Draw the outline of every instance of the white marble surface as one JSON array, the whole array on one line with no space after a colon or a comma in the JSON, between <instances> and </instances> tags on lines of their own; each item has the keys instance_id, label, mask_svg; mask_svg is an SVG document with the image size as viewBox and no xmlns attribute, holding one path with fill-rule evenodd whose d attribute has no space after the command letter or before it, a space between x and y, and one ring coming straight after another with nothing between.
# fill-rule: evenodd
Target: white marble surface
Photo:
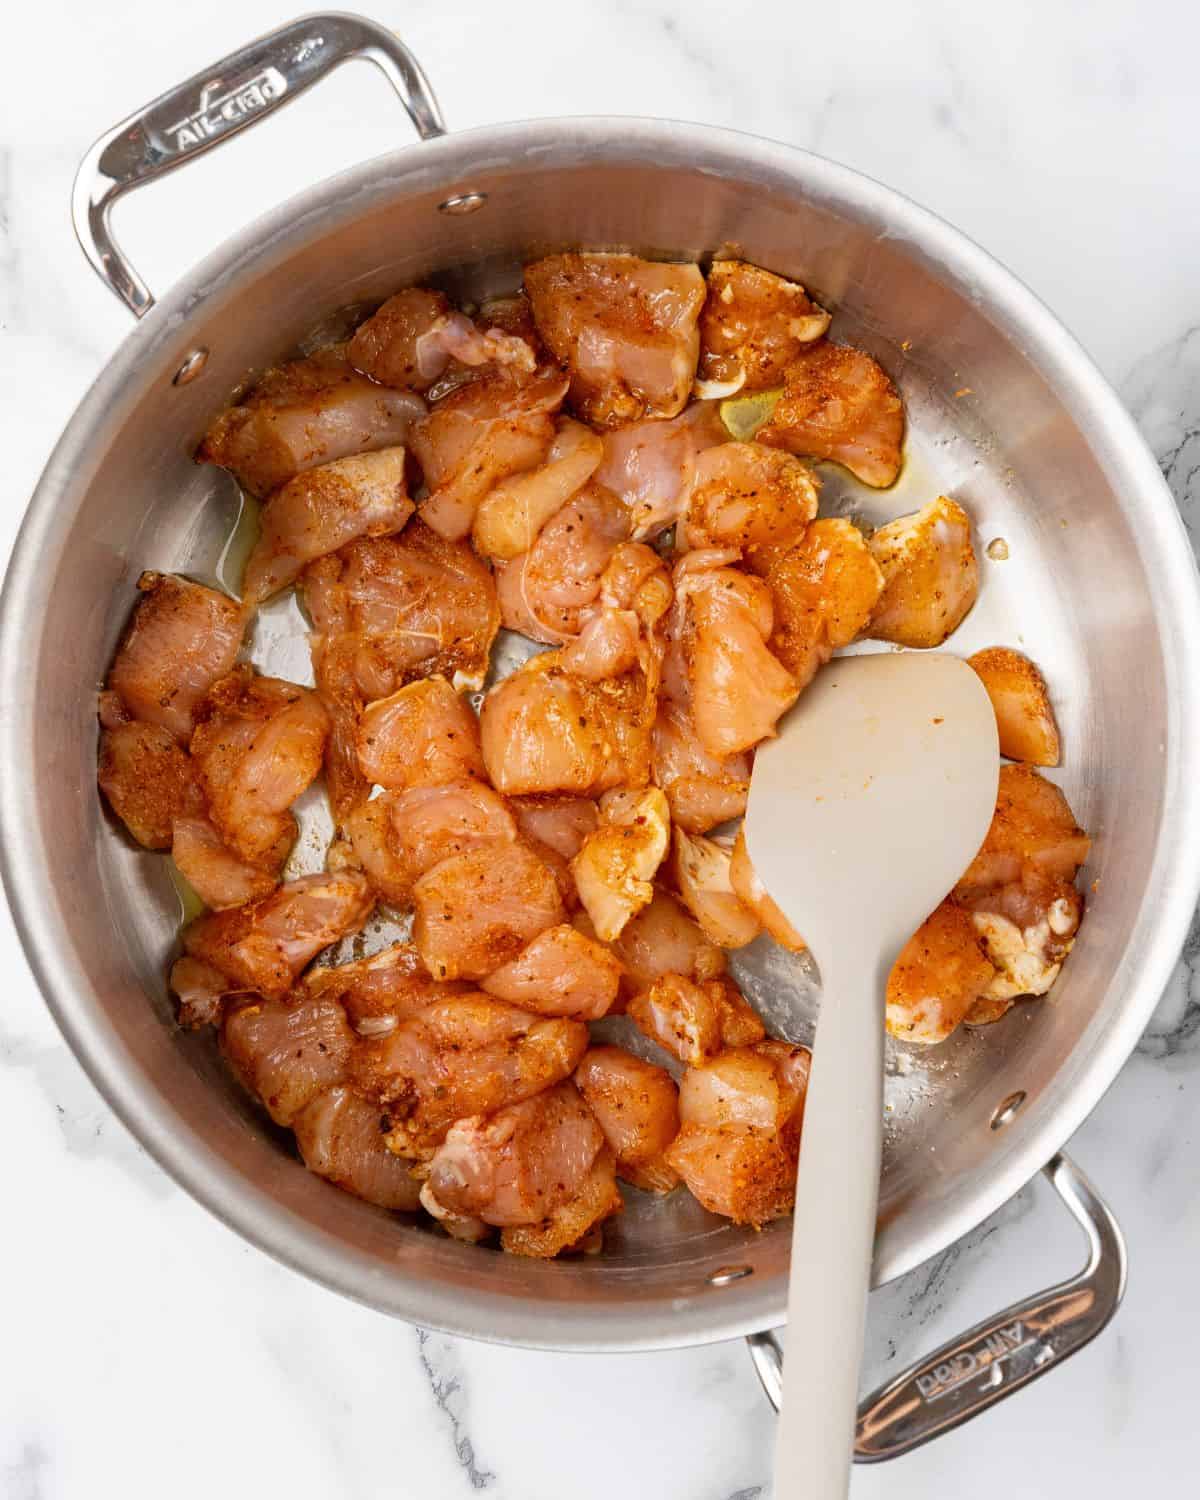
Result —
<instances>
[{"instance_id":1,"label":"white marble surface","mask_svg":"<svg viewBox=\"0 0 1200 1500\"><path fill-rule=\"evenodd\" d=\"M0 1494L8 1500L139 1500L281 1493L293 1500L395 1496L597 1500L615 1490L669 1500L744 1500L767 1495L772 1422L741 1346L637 1357L555 1357L456 1342L384 1320L304 1282L236 1240L168 1181L102 1106L53 1028L2 915L0 947L10 979L0 1020L0 1139L6 1144L0 1243ZM1200 196L1195 181L1197 12L1177 0L1070 5L1022 0L988 8L930 0L817 8L767 0L745 9L722 0L580 3L377 0L373 14L398 28L422 58L454 127L536 113L629 112L705 120L800 143L888 181L958 223L1021 274L1085 341L1132 405L1193 525L1200 524ZM1091 1499L1193 1493L1194 1375L1200 1323L1193 1294L1200 1229L1195 1161L1200 1129L1200 969L1182 962L1136 1055L1070 1148L1115 1204L1130 1241L1132 1277L1126 1305L1109 1333L1050 1379L963 1431L890 1466L856 1473L854 1495L922 1499L944 1488L986 1500L1086 1489ZM6 461L0 543L6 548L50 446L90 379L126 331L126 317L83 264L66 213L74 165L95 133L150 96L287 16L276 0L213 0L206 6L44 0L7 11L5 88L0 93L0 412ZM382 81L351 69L259 131L121 211L120 229L152 286L160 287L237 224L313 178L404 139L407 127ZM872 1299L871 1370L879 1374L1019 1292L1075 1269L1080 1246L1046 1189L1035 1185L963 1244Z\"/></svg>"}]
</instances>

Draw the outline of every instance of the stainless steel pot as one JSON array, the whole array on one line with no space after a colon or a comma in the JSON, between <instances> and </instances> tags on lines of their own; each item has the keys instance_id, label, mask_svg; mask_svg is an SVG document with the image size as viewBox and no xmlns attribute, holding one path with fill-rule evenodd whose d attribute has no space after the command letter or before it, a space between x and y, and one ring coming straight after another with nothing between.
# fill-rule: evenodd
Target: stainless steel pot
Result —
<instances>
[{"instance_id":1,"label":"stainless steel pot","mask_svg":"<svg viewBox=\"0 0 1200 1500\"><path fill-rule=\"evenodd\" d=\"M207 1040L177 1030L162 977L180 915L161 860L132 850L103 817L95 791L95 697L141 567L210 571L235 501L227 478L191 462L196 441L236 385L300 344L339 310L431 277L468 298L515 282L522 260L570 244L696 257L726 247L805 283L837 310L839 330L880 353L907 395L915 450L899 490L875 498L877 521L949 488L967 503L984 539L1005 538L1009 561L986 564L985 592L955 648L1023 638L1054 686L1066 744L1065 788L1096 841L1084 935L1051 999L896 1068L874 1276L882 1283L938 1252L1000 1205L1044 1166L1091 1237L1092 1256L1084 1276L990 1320L864 1405L859 1456L888 1457L999 1398L1081 1346L1115 1311L1125 1272L1120 1237L1106 1210L1058 1151L1101 1096L1135 1044L1175 961L1200 884L1200 787L1186 755L1200 739L1200 606L1191 552L1155 463L1113 393L1066 331L1014 277L945 223L873 181L791 147L692 125L605 117L508 124L448 137L419 67L391 34L354 16L316 15L291 24L165 95L100 139L80 168L75 223L92 264L141 320L77 410L32 499L5 583L0 621L0 794L4 880L32 968L69 1043L114 1110L167 1171L233 1229L296 1269L381 1311L456 1333L548 1348L640 1350L751 1334L766 1382L778 1381L777 1352L764 1333L784 1315L787 1223L756 1234L716 1221L685 1198L631 1203L602 1258L560 1265L487 1254L375 1210L316 1179L234 1087ZM268 114L346 59L367 56L386 70L425 143L380 157L304 192L224 245L156 304L110 236L112 201ZM760 971L757 994L780 1004Z\"/></svg>"}]
</instances>

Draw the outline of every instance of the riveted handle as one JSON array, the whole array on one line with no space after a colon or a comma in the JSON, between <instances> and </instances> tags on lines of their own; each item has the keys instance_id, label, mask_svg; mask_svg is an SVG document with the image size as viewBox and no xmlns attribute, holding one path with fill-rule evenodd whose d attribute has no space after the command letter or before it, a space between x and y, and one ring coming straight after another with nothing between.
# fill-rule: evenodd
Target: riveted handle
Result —
<instances>
[{"instance_id":1,"label":"riveted handle","mask_svg":"<svg viewBox=\"0 0 1200 1500\"><path fill-rule=\"evenodd\" d=\"M110 225L112 207L121 196L179 167L254 124L297 97L347 60L365 58L378 65L393 85L422 140L445 133L438 103L416 59L392 32L365 18L341 12L304 16L251 43L165 93L105 133L90 147L76 174L71 202L75 231L89 262L115 295L140 319L153 305L153 297L116 242Z\"/></svg>"},{"instance_id":2,"label":"riveted handle","mask_svg":"<svg viewBox=\"0 0 1200 1500\"><path fill-rule=\"evenodd\" d=\"M1043 1171L1088 1237L1089 1262L1077 1276L1015 1304L981 1322L885 1384L860 1404L855 1437L855 1461L875 1462L901 1455L965 1422L1056 1367L1087 1344L1106 1327L1120 1305L1126 1281L1127 1261L1123 1238L1113 1215L1082 1172L1061 1153ZM782 1346L774 1331L750 1336L749 1346L766 1393L778 1410L782 1391Z\"/></svg>"}]
</instances>

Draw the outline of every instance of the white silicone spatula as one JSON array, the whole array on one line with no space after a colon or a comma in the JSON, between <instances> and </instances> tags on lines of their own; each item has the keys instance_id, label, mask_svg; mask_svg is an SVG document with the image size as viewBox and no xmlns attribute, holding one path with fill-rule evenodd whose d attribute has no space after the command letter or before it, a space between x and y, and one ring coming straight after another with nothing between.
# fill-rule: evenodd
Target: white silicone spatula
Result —
<instances>
[{"instance_id":1,"label":"white silicone spatula","mask_svg":"<svg viewBox=\"0 0 1200 1500\"><path fill-rule=\"evenodd\" d=\"M744 828L750 858L765 888L808 943L822 975L822 996L802 1132L793 1233L782 1408L776 1448L774 1500L843 1500L848 1490L866 1304L875 1231L881 1148L884 1003L887 974L901 947L958 880L983 841L993 813L998 781L998 739L993 709L977 676L965 662L938 653L888 653L839 659L823 670L782 725L780 736L757 751Z\"/></svg>"}]
</instances>

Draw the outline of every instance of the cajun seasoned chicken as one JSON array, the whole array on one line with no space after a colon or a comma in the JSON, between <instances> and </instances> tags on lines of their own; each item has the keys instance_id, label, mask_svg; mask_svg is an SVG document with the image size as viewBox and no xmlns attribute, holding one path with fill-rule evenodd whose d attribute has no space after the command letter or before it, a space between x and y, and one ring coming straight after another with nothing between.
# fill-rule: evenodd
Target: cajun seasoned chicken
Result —
<instances>
[{"instance_id":1,"label":"cajun seasoned chicken","mask_svg":"<svg viewBox=\"0 0 1200 1500\"><path fill-rule=\"evenodd\" d=\"M905 418L900 394L874 357L828 338L832 317L796 281L732 258L702 268L619 253L565 252L526 266L524 291L463 308L428 286L397 290L342 343L276 366L212 424L198 452L263 502L240 603L179 575L147 573L99 700L98 786L141 848L166 852L207 910L186 927L169 977L183 1026L216 1024L223 1057L316 1175L383 1211L422 1213L450 1237L531 1257L596 1253L626 1190L687 1194L733 1222L758 1226L791 1210L809 1064L808 1050L777 1040L727 972L727 954L761 937L799 954L805 942L757 877L741 830L756 751L833 654L866 637L920 649L942 645L972 607L980 584L968 515L947 495L868 534L846 517L820 516L817 463L834 462L874 489L891 485L902 465ZM1034 663L1001 645L971 658L995 708L1005 766L989 835L961 881L906 944L887 982L887 1027L902 1044L930 1046L1049 990L1076 937L1084 905L1075 880L1090 847L1062 792L1034 771L1062 757L1048 686ZM254 610L293 588L310 630L313 688L262 673L292 606L271 609L256 639ZM318 836L313 787L328 794L333 836Z\"/></svg>"}]
</instances>

